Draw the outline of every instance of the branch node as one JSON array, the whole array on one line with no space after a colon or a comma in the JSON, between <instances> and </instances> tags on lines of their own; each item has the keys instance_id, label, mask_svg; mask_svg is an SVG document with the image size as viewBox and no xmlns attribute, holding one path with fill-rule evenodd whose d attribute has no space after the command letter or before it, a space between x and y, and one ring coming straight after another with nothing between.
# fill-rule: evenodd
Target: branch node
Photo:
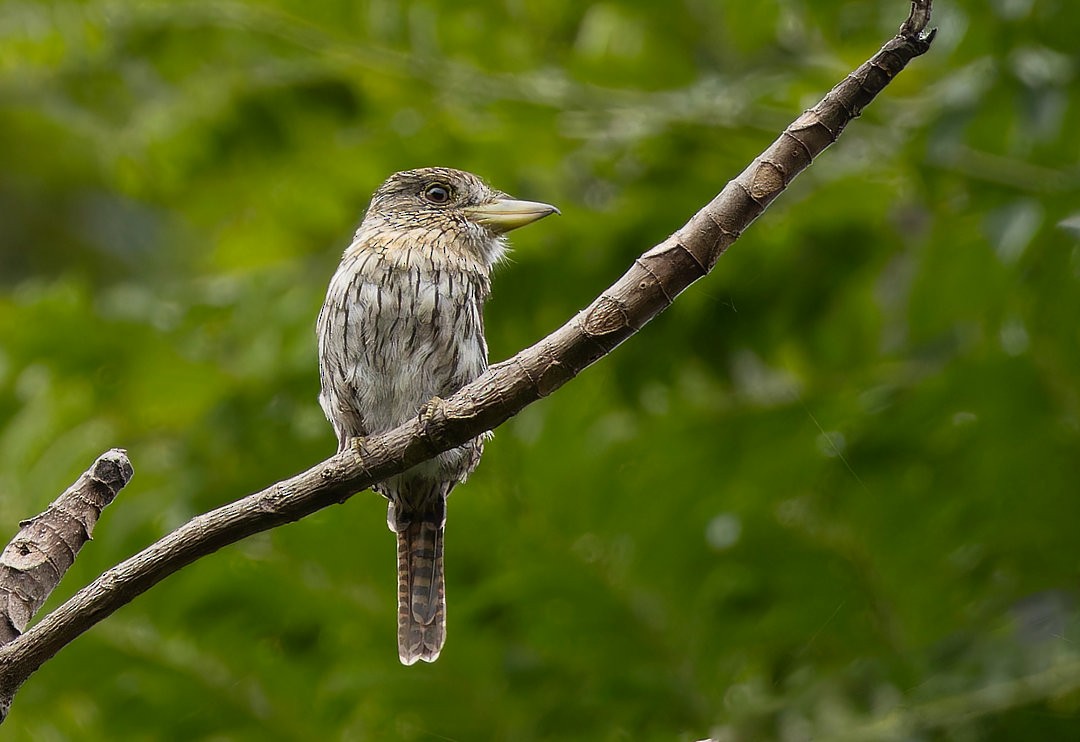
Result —
<instances>
[{"instance_id":1,"label":"branch node","mask_svg":"<svg viewBox=\"0 0 1080 742\"><path fill-rule=\"evenodd\" d=\"M932 0L913 0L908 18L901 25L898 35L908 40L926 46L920 53L927 51L936 34L937 28L926 31L932 12Z\"/></svg>"},{"instance_id":2,"label":"branch node","mask_svg":"<svg viewBox=\"0 0 1080 742\"><path fill-rule=\"evenodd\" d=\"M582 326L583 331L595 337L599 337L630 328L627 308L623 302L605 292L587 310Z\"/></svg>"},{"instance_id":3,"label":"branch node","mask_svg":"<svg viewBox=\"0 0 1080 742\"><path fill-rule=\"evenodd\" d=\"M760 160L752 178L749 188L751 196L756 202L768 202L786 186L782 166L769 160Z\"/></svg>"}]
</instances>

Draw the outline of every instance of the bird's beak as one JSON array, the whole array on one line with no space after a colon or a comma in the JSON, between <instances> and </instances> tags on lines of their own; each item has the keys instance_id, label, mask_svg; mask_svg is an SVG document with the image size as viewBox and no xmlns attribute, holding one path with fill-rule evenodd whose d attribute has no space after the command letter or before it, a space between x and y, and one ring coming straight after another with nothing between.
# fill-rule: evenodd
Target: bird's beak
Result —
<instances>
[{"instance_id":1,"label":"bird's beak","mask_svg":"<svg viewBox=\"0 0 1080 742\"><path fill-rule=\"evenodd\" d=\"M463 209L469 219L485 226L497 233L505 233L529 224L551 214L560 214L559 210L554 206L544 203L501 198L492 202Z\"/></svg>"}]
</instances>

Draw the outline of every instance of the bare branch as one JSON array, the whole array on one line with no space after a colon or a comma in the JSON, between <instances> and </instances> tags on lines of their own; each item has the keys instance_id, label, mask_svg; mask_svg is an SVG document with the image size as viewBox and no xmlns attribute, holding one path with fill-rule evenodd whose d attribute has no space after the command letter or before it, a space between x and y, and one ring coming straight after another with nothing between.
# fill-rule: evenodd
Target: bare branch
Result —
<instances>
[{"instance_id":1,"label":"bare branch","mask_svg":"<svg viewBox=\"0 0 1080 742\"><path fill-rule=\"evenodd\" d=\"M93 530L101 513L133 476L133 470L125 450L112 449L105 453L42 513L20 523L21 528L0 555L0 644L7 644L24 631L30 619L44 603L74 561L85 542L91 539Z\"/></svg>"},{"instance_id":2,"label":"bare branch","mask_svg":"<svg viewBox=\"0 0 1080 742\"><path fill-rule=\"evenodd\" d=\"M121 449L112 449L105 453L42 513L20 523L21 528L0 555L0 644L7 644L17 638L25 629L30 619L42 606L73 562L84 544L91 539L93 530L103 510L133 477L133 469L125 451ZM0 696L0 719L5 715L11 696Z\"/></svg>"},{"instance_id":3,"label":"bare branch","mask_svg":"<svg viewBox=\"0 0 1080 742\"><path fill-rule=\"evenodd\" d=\"M127 560L110 569L20 637L0 649L0 703L8 702L24 680L68 642L161 580L199 558L250 535L287 523L341 501L377 482L500 425L530 403L548 395L631 336L672 302L686 287L709 272L726 249L787 185L839 136L843 129L912 59L928 51L933 34L924 33L930 14L930 0L916 0L900 33L786 129L772 145L676 233L635 260L626 274L569 322L533 346L499 364L446 400L433 399L418 417L385 434L354 440L351 448L290 479L199 516Z\"/></svg>"}]
</instances>

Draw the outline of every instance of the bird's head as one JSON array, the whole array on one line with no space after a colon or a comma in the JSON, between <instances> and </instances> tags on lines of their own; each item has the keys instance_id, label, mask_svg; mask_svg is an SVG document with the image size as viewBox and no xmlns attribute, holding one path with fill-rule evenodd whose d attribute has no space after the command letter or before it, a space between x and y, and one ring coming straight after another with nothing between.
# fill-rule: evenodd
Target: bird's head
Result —
<instances>
[{"instance_id":1,"label":"bird's head","mask_svg":"<svg viewBox=\"0 0 1080 742\"><path fill-rule=\"evenodd\" d=\"M398 172L387 179L373 195L361 229L386 230L409 235L426 243L434 242L449 250L469 252L489 267L501 257L506 248L504 234L559 211L556 207L544 203L518 200L491 188L479 177L470 173L448 168L434 167Z\"/></svg>"}]
</instances>

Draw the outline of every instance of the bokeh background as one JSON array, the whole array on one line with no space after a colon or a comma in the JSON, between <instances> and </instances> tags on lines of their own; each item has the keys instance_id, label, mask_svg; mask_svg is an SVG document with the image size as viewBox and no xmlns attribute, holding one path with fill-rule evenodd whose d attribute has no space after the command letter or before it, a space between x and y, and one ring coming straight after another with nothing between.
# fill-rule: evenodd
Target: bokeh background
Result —
<instances>
[{"instance_id":1,"label":"bokeh background","mask_svg":"<svg viewBox=\"0 0 1080 742\"><path fill-rule=\"evenodd\" d=\"M451 498L447 550L449 643L437 665L403 668L396 660L394 550L382 499L370 494L211 555L170 578L67 647L24 686L1 733L10 740L848 740L1051 740L1080 738L1080 630L1076 624L1080 541L1080 113L1077 96L1079 5L1061 0L938 0L936 42L675 306L577 380L500 427L477 474ZM333 452L334 440L318 406L314 322L328 280L373 189L392 171L435 163L474 170L508 193L559 204L564 214L514 234L514 259L497 273L486 319L493 361L509 356L569 319L646 249L682 224L800 113L891 36L909 9L905 1L441 2L5 0L0 5L0 522L12 534L110 446L127 447L137 472L48 606L191 517L302 470Z\"/></svg>"}]
</instances>

